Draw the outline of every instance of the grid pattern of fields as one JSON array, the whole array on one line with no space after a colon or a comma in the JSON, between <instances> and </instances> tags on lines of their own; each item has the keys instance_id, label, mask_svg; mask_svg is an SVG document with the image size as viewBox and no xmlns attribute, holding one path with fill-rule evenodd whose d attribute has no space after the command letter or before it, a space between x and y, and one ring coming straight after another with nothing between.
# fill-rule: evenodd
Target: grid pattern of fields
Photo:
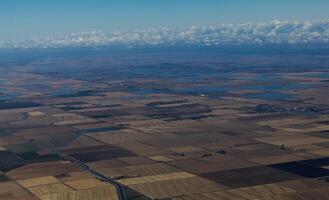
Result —
<instances>
[{"instance_id":1,"label":"grid pattern of fields","mask_svg":"<svg viewBox=\"0 0 329 200\"><path fill-rule=\"evenodd\" d=\"M18 96L14 99L0 102L0 199L9 200L122 200L117 185L123 188L128 199L219 200L303 199L307 200L320 199L327 200L329 195L329 115L328 78L305 78L303 73L294 73L277 74L268 80L256 73L232 73L230 78L211 76L191 81L178 74L170 81L163 80L157 76L145 78L131 76L117 80L110 74L98 74L80 73L85 77L77 78L72 75L60 76L23 71L18 75L13 72L0 75L0 88L6 88L3 94L12 93ZM271 85L272 81L277 85L269 88L282 88L281 95L289 95L284 99L271 98L258 98L269 95L274 91L260 91L264 84ZM299 85L309 85L305 89Z\"/></svg>"}]
</instances>

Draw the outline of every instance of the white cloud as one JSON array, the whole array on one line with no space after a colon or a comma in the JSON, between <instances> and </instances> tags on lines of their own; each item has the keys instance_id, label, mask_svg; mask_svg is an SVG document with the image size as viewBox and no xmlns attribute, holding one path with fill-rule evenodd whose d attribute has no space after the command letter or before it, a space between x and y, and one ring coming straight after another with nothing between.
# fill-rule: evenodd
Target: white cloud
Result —
<instances>
[{"instance_id":1,"label":"white cloud","mask_svg":"<svg viewBox=\"0 0 329 200\"><path fill-rule=\"evenodd\" d=\"M274 21L267 23L226 24L222 24L214 26L208 26L200 27L194 26L184 29L172 29L166 28L158 29L138 30L131 32L121 32L105 33L98 31L78 33L74 33L64 36L47 37L23 41L7 44L2 44L0 48L5 46L9 47L24 48L47 48L70 47L88 47L111 46L136 46L151 45L149 46L160 45L168 46L177 45L212 45L235 44L297 44L320 43L329 43L329 19L328 21L310 22L282 21Z\"/></svg>"}]
</instances>

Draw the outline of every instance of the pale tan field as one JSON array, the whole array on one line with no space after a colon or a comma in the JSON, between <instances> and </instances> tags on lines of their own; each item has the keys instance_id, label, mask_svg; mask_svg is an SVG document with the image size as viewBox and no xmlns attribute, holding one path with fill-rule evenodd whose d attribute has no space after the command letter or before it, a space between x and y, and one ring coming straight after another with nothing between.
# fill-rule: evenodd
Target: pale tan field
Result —
<instances>
[{"instance_id":1,"label":"pale tan field","mask_svg":"<svg viewBox=\"0 0 329 200\"><path fill-rule=\"evenodd\" d=\"M26 188L38 186L51 184L58 183L59 183L59 180L52 176L47 176L45 177L41 177L28 179L18 180L17 182L21 185Z\"/></svg>"}]
</instances>

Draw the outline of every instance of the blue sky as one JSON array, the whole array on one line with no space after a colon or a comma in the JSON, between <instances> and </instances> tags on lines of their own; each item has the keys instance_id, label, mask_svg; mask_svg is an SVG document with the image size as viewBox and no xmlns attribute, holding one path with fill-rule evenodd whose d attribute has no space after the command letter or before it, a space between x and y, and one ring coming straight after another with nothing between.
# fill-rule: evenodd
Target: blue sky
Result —
<instances>
[{"instance_id":1,"label":"blue sky","mask_svg":"<svg viewBox=\"0 0 329 200\"><path fill-rule=\"evenodd\" d=\"M168 27L186 27L194 25L206 25L220 23L268 22L275 19L284 20L322 20L329 19L329 0L0 0L0 39L7 40L23 39L42 36L64 34L75 32L98 30L109 32L118 30L123 31L137 29Z\"/></svg>"}]
</instances>

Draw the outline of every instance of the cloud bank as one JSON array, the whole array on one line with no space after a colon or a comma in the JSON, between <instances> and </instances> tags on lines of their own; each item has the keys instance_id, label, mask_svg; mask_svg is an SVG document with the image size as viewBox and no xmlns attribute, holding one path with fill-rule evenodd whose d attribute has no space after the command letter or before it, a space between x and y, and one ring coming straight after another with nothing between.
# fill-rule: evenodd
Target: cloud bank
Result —
<instances>
[{"instance_id":1,"label":"cloud bank","mask_svg":"<svg viewBox=\"0 0 329 200\"><path fill-rule=\"evenodd\" d=\"M211 26L205 26L201 27L195 26L183 29L174 29L166 28L156 29L138 30L130 32L121 32L105 33L101 31L97 31L78 33L73 33L68 35L62 36L47 37L22 41L18 41L9 43L0 43L0 47L23 48L50 48L79 47L126 46L130 47L141 46L151 46L198 45L202 46L219 45L245 45L290 44L302 44L329 43L329 19L328 21L308 22L286 21L274 21L267 23L226 24L222 24Z\"/></svg>"}]
</instances>

